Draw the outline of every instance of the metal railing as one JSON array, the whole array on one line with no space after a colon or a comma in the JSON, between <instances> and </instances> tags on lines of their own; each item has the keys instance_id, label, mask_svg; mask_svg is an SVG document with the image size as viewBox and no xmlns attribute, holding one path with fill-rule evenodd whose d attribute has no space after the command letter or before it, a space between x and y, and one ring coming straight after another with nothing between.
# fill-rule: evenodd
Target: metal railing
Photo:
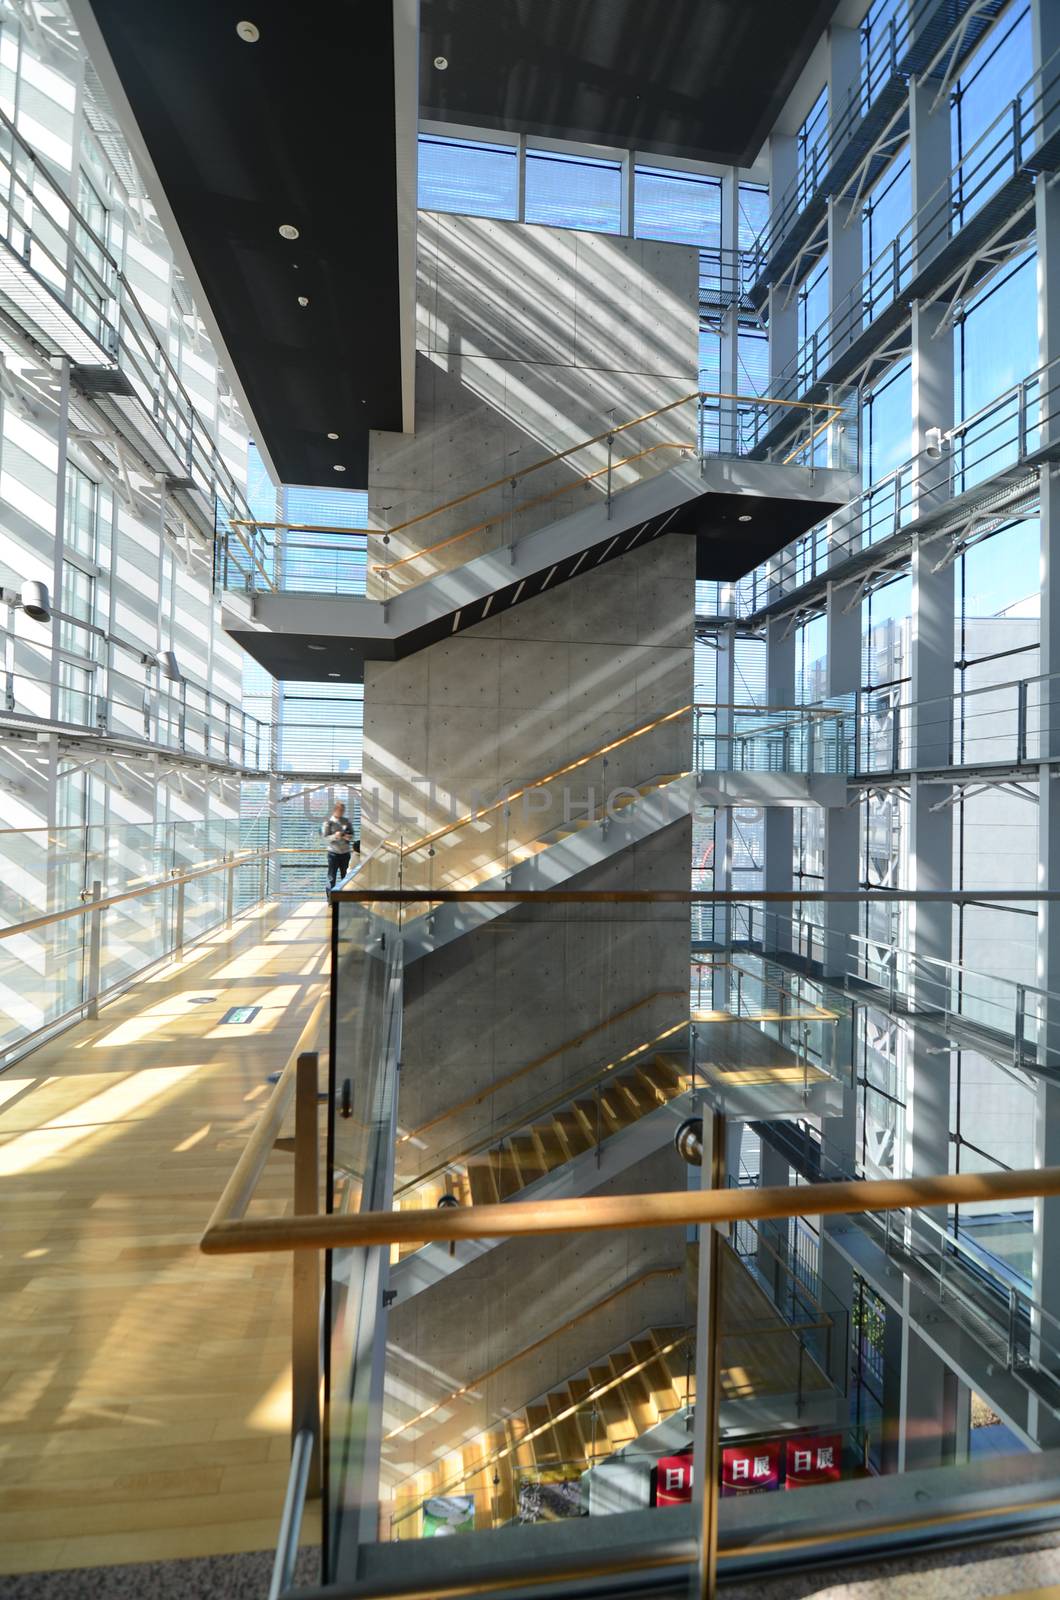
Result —
<instances>
[{"instance_id":1,"label":"metal railing","mask_svg":"<svg viewBox=\"0 0 1060 1600\"><path fill-rule=\"evenodd\" d=\"M855 699L852 694L801 707L709 704L697 701L694 707L694 768L698 773L711 771L841 775L852 771L855 764Z\"/></svg>"},{"instance_id":2,"label":"metal railing","mask_svg":"<svg viewBox=\"0 0 1060 1600\"><path fill-rule=\"evenodd\" d=\"M730 943L747 949L782 972L793 959L803 964L807 974L827 987L880 1006L896 1016L911 1015L952 1039L953 1045L976 1049L1002 1065L1032 1073L1043 1071L1052 1075L1060 1064L1060 996L1027 980L974 970L962 962L924 956L878 938L842 932L792 917L773 907L749 903L732 906ZM968 896L972 904L1018 903L1022 896L992 893L988 897Z\"/></svg>"},{"instance_id":3,"label":"metal railing","mask_svg":"<svg viewBox=\"0 0 1060 1600\"><path fill-rule=\"evenodd\" d=\"M521 536L548 521L550 511L567 514L573 494L588 493L610 508L613 498L683 457L747 455L757 448L762 431L761 418L781 412L792 418L792 427L774 454L785 463L808 459L843 411L837 404L699 390L677 398L473 488L423 512L372 531L386 546L414 527L457 521L460 525L419 548L369 566L364 580L383 600L453 564L460 564L488 548L513 548ZM358 593L365 536L335 526L234 519L220 534L218 570L222 587L247 591L297 589L307 583L304 555L312 552L338 562L335 592ZM660 419L673 424L678 437L657 437ZM318 546L302 542L305 536L326 535L329 542ZM590 465L578 471L572 459L589 452ZM558 484L536 476L550 469L558 469ZM313 587L326 586L326 577L313 577ZM539 514L529 526L522 520L532 511ZM462 507L477 508L466 523Z\"/></svg>"},{"instance_id":4,"label":"metal railing","mask_svg":"<svg viewBox=\"0 0 1060 1600\"><path fill-rule=\"evenodd\" d=\"M803 592L808 598L827 581L842 589L856 581L842 573L843 562L856 557L869 575L902 565L917 534L922 545L938 543L938 563L951 559L966 540L981 535L1016 513L1007 508L1021 504L1037 493L1036 464L1060 451L1060 358L1054 358L944 433L937 447L927 448L865 489L853 502L733 585L718 585L716 616L749 619L768 613L787 613ZM850 605L858 603L859 591L851 591Z\"/></svg>"},{"instance_id":5,"label":"metal railing","mask_svg":"<svg viewBox=\"0 0 1060 1600\"><path fill-rule=\"evenodd\" d=\"M766 225L752 245L755 279L761 276L798 218L818 200L848 190L850 179L845 175L838 183L833 172L854 135L888 83L899 83L904 94L910 72L921 73L945 57L951 73L956 61L971 50L991 17L985 17L975 26L977 12L984 9L972 0L961 0L950 8L945 39L934 53L920 43L941 8L938 0L912 0L863 46L860 70L841 105L830 104L828 121L807 151L804 166L774 201ZM897 133L897 126L908 120L904 105L887 120L885 131Z\"/></svg>"},{"instance_id":6,"label":"metal railing","mask_svg":"<svg viewBox=\"0 0 1060 1600\"><path fill-rule=\"evenodd\" d=\"M382 1388L372 1350L380 1348L384 1326L377 1307L386 1305L384 1267L392 1246L590 1234L649 1228L700 1226L700 1320L696 1457L706 1485L702 1534L696 1547L703 1593L713 1594L717 1559L718 1405L720 1382L717 1287L720 1238L717 1226L746 1225L779 1218L871 1215L897 1209L913 1210L1060 1195L1060 1169L962 1174L898 1180L832 1181L792 1187L726 1189L721 1162L725 1144L723 1119L712 1117L705 1188L656 1192L394 1211L390 1204L394 1128L392 1098L400 1049L393 1036L400 1014L400 907L416 902L417 890L365 886L340 893L334 903L336 949L353 948L364 972L395 973L395 982L368 984L369 1009L379 1017L365 1030L365 1006L342 977L332 995L339 1012L329 1095L330 1121L354 1140L344 1159L345 1194L361 1207L321 1214L315 1202L288 1215L246 1215L247 1206L277 1124L278 1106L265 1107L270 1131L258 1138L208 1224L200 1245L206 1255L290 1251L300 1258L326 1248L340 1261L347 1319L357 1307L357 1336L343 1347L354 1364L352 1378L332 1367L332 1388L339 1382L338 1440L345 1486L354 1460L357 1492L342 1488L342 1520L356 1522L342 1563L334 1565L336 1530L326 1536L330 1576L347 1572L354 1545L377 1538L371 1483L373 1450L377 1469ZM545 893L486 896L516 903L555 902L600 905L687 902L697 897L685 891ZM301 1436L320 1425L319 1411L307 1422L296 1410L292 1464L293 1498L305 1470ZM299 1392L316 1396L317 1346L303 1336ZM289 1571L293 1518L284 1514L285 1547L278 1554L277 1572ZM907 897L958 902L985 895L961 892ZM821 899L891 900L902 896L821 894ZM830 1535L815 1527L806 1542L827 1546ZM355 1019L356 1033L344 1040L342 1015ZM462 1592L463 1576L451 1582L452 1593ZM409 1584L394 1592L428 1593ZM388 858L399 869L400 853L392 849ZM793 903L802 896L764 896ZM470 898L455 891L444 898Z\"/></svg>"},{"instance_id":7,"label":"metal railing","mask_svg":"<svg viewBox=\"0 0 1060 1600\"><path fill-rule=\"evenodd\" d=\"M89 392L114 396L117 416L131 403L138 424L146 425L160 466L174 482L186 479L202 498L198 513L203 531L212 534L215 515L220 522L249 515L248 503L176 370L168 352L114 256L5 114L0 114L0 300L20 322L28 318L31 330L82 369L112 369L122 381L98 386L88 377Z\"/></svg>"}]
</instances>

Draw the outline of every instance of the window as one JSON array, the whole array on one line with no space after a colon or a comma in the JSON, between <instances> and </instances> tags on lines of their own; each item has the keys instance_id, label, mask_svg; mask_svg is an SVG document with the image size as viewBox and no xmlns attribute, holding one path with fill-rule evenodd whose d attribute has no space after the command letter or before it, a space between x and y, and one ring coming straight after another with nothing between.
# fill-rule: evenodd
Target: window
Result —
<instances>
[{"instance_id":1,"label":"window","mask_svg":"<svg viewBox=\"0 0 1060 1600\"><path fill-rule=\"evenodd\" d=\"M66 471L66 489L64 513L64 541L67 549L92 561L97 560L99 508L99 485L85 473L69 462Z\"/></svg>"},{"instance_id":2,"label":"window","mask_svg":"<svg viewBox=\"0 0 1060 1600\"><path fill-rule=\"evenodd\" d=\"M814 382L827 359L828 348L829 282L828 258L826 253L808 274L799 290L797 322L799 351L796 389L800 392Z\"/></svg>"},{"instance_id":3,"label":"window","mask_svg":"<svg viewBox=\"0 0 1060 1600\"><path fill-rule=\"evenodd\" d=\"M862 537L870 544L891 535L910 513L912 480L908 473L902 474L898 484L888 476L910 459L912 402L910 361L905 360L898 363L879 379L862 401L861 430L864 479L867 485L878 486L863 502Z\"/></svg>"},{"instance_id":4,"label":"window","mask_svg":"<svg viewBox=\"0 0 1060 1600\"><path fill-rule=\"evenodd\" d=\"M518 152L514 145L492 144L420 134L419 142L418 205L423 209L472 215L512 219L516 218L518 203Z\"/></svg>"},{"instance_id":5,"label":"window","mask_svg":"<svg viewBox=\"0 0 1060 1600\"><path fill-rule=\"evenodd\" d=\"M911 240L908 229L911 213L910 157L907 150L893 161L871 190L862 213L865 319L868 324L901 292L908 280L911 261Z\"/></svg>"},{"instance_id":6,"label":"window","mask_svg":"<svg viewBox=\"0 0 1060 1600\"><path fill-rule=\"evenodd\" d=\"M737 245L740 250L749 250L764 231L769 218L769 195L767 186L741 182L738 186L738 218Z\"/></svg>"},{"instance_id":7,"label":"window","mask_svg":"<svg viewBox=\"0 0 1060 1600\"><path fill-rule=\"evenodd\" d=\"M984 412L954 439L954 490L959 493L1017 461L1020 401L1015 393L1005 393L1038 367L1038 302L1035 254L1028 254L1000 274L975 297L958 320L954 348L956 409L961 418ZM1036 390L1030 391L1028 423L1034 425Z\"/></svg>"},{"instance_id":8,"label":"window","mask_svg":"<svg viewBox=\"0 0 1060 1600\"><path fill-rule=\"evenodd\" d=\"M618 162L529 148L526 153L525 188L525 220L529 222L615 234L622 231L622 170Z\"/></svg>"},{"instance_id":9,"label":"window","mask_svg":"<svg viewBox=\"0 0 1060 1600\"><path fill-rule=\"evenodd\" d=\"M80 567L68 561L63 561L60 609L66 616L90 626L94 621L95 601L95 579ZM94 654L94 636L72 622L63 621L60 625L60 649L81 658L91 658Z\"/></svg>"},{"instance_id":10,"label":"window","mask_svg":"<svg viewBox=\"0 0 1060 1600\"><path fill-rule=\"evenodd\" d=\"M826 84L822 89L817 99L800 128L797 137L797 184L798 204L801 209L815 193L825 173L828 157L828 92Z\"/></svg>"},{"instance_id":11,"label":"window","mask_svg":"<svg viewBox=\"0 0 1060 1600\"><path fill-rule=\"evenodd\" d=\"M77 254L73 266L73 308L79 319L97 339L102 340L108 322L107 313L113 267L107 253L109 229L109 213L97 189L82 170L78 186L78 209L81 220L76 227L75 238Z\"/></svg>"},{"instance_id":12,"label":"window","mask_svg":"<svg viewBox=\"0 0 1060 1600\"><path fill-rule=\"evenodd\" d=\"M955 179L952 228L955 232L1011 178L1031 136L1031 127L1038 112L1025 96L1020 110L1020 137L1014 139L1012 105L1030 78L1033 68L1029 5L1014 5L996 27L989 30L959 76L951 101L951 136L953 163L961 168Z\"/></svg>"},{"instance_id":13,"label":"window","mask_svg":"<svg viewBox=\"0 0 1060 1600\"><path fill-rule=\"evenodd\" d=\"M860 108L863 115L867 111L879 92L897 70L898 60L908 41L909 29L909 0L872 0L861 26L861 91Z\"/></svg>"},{"instance_id":14,"label":"window","mask_svg":"<svg viewBox=\"0 0 1060 1600\"><path fill-rule=\"evenodd\" d=\"M637 167L634 177L634 215L636 236L699 246L706 249L719 249L721 244L721 179L713 177L649 167Z\"/></svg>"}]
</instances>

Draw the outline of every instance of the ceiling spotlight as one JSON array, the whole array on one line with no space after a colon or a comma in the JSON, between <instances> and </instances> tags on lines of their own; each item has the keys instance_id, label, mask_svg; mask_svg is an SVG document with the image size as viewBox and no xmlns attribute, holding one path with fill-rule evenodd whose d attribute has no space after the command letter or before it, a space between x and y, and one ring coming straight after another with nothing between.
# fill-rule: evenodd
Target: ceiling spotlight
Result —
<instances>
[{"instance_id":1,"label":"ceiling spotlight","mask_svg":"<svg viewBox=\"0 0 1060 1600\"><path fill-rule=\"evenodd\" d=\"M336 672L329 672L328 674L329 678L337 679L340 677L340 673Z\"/></svg>"},{"instance_id":2,"label":"ceiling spotlight","mask_svg":"<svg viewBox=\"0 0 1060 1600\"><path fill-rule=\"evenodd\" d=\"M286 240L293 241L299 238L299 230L295 225L285 223L279 226L278 230L281 236Z\"/></svg>"},{"instance_id":3,"label":"ceiling spotlight","mask_svg":"<svg viewBox=\"0 0 1060 1600\"><path fill-rule=\"evenodd\" d=\"M337 441L340 435L336 432L328 432L327 436L328 440Z\"/></svg>"},{"instance_id":4,"label":"ceiling spotlight","mask_svg":"<svg viewBox=\"0 0 1060 1600\"><path fill-rule=\"evenodd\" d=\"M335 464L333 469L337 472L346 472L346 469L345 465L339 464Z\"/></svg>"},{"instance_id":5,"label":"ceiling spotlight","mask_svg":"<svg viewBox=\"0 0 1060 1600\"><path fill-rule=\"evenodd\" d=\"M327 647L317 644L312 644L312 643L307 646L308 650L318 652L323 652Z\"/></svg>"},{"instance_id":6,"label":"ceiling spotlight","mask_svg":"<svg viewBox=\"0 0 1060 1600\"><path fill-rule=\"evenodd\" d=\"M440 71L445 71L449 66L448 60L444 55L439 55L434 58L433 66Z\"/></svg>"},{"instance_id":7,"label":"ceiling spotlight","mask_svg":"<svg viewBox=\"0 0 1060 1600\"><path fill-rule=\"evenodd\" d=\"M236 28L237 35L245 42L252 43L258 42L260 38L259 28L252 21L244 20L237 23Z\"/></svg>"},{"instance_id":8,"label":"ceiling spotlight","mask_svg":"<svg viewBox=\"0 0 1060 1600\"><path fill-rule=\"evenodd\" d=\"M749 523L752 519L750 514L740 514L737 520L742 523Z\"/></svg>"},{"instance_id":9,"label":"ceiling spotlight","mask_svg":"<svg viewBox=\"0 0 1060 1600\"><path fill-rule=\"evenodd\" d=\"M300 307L307 307L309 304L309 297L302 295L298 295L297 300Z\"/></svg>"}]
</instances>

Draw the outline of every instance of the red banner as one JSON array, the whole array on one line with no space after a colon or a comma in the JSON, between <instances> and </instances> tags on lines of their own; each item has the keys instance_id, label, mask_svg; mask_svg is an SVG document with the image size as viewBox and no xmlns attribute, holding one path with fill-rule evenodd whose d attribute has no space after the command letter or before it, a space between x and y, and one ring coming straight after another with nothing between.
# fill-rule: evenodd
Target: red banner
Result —
<instances>
[{"instance_id":1,"label":"red banner","mask_svg":"<svg viewBox=\"0 0 1060 1600\"><path fill-rule=\"evenodd\" d=\"M657 1461L656 1478L656 1506L687 1504L691 1501L693 1481L693 1458L691 1454L662 1457Z\"/></svg>"},{"instance_id":2,"label":"red banner","mask_svg":"<svg viewBox=\"0 0 1060 1600\"><path fill-rule=\"evenodd\" d=\"M838 1480L842 1475L843 1437L840 1433L786 1441L786 1489Z\"/></svg>"},{"instance_id":3,"label":"red banner","mask_svg":"<svg viewBox=\"0 0 1060 1600\"><path fill-rule=\"evenodd\" d=\"M727 1447L722 1450L721 1496L767 1492L778 1489L780 1485L781 1444L779 1440Z\"/></svg>"}]
</instances>

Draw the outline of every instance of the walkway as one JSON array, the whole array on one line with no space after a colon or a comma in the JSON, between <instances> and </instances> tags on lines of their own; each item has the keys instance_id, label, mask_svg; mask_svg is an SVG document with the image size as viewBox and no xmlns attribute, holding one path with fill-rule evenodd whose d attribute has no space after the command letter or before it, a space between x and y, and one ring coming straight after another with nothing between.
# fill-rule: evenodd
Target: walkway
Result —
<instances>
[{"instance_id":1,"label":"walkway","mask_svg":"<svg viewBox=\"0 0 1060 1600\"><path fill-rule=\"evenodd\" d=\"M323 901L266 903L104 1009L98 1021L78 1025L0 1077L0 1572L34 1571L266 1549L275 1542L289 1453L289 1261L267 1255L205 1260L196 1241L267 1091L266 1074L284 1064L327 977L326 909ZM277 1153L264 1175L255 1206L290 1206L291 1157ZM223 1015L236 1004L261 1008L249 1024L224 1024Z\"/></svg>"}]
</instances>

